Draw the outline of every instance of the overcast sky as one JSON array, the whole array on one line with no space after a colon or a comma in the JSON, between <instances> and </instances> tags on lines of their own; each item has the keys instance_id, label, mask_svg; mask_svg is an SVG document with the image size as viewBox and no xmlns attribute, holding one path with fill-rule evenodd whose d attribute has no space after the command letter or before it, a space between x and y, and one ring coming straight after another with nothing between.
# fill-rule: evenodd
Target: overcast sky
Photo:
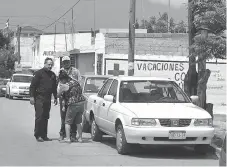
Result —
<instances>
[{"instance_id":1,"label":"overcast sky","mask_svg":"<svg viewBox=\"0 0 227 167\"><path fill-rule=\"evenodd\" d=\"M0 8L0 29L4 28L6 20L9 18L10 20L10 28L15 29L15 26L19 24L23 26L29 25L39 29L42 29L53 22L62 15L72 6L78 1L76 0L0 0L1 3ZM96 29L101 28L128 28L129 8L130 0L95 0L95 5ZM76 30L89 30L94 27L94 0L82 0L74 7L74 22ZM143 17L146 19L151 16L159 16L159 13L168 12L168 0L136 0L136 17L140 21ZM187 22L187 0L171 0L171 4L170 15L177 21L183 20ZM65 15L66 25L66 31L69 32L70 30L70 24L72 16L71 11ZM60 19L61 23L57 23L57 31L64 32L63 23L64 19ZM43 31L54 31L54 25L49 28Z\"/></svg>"}]
</instances>

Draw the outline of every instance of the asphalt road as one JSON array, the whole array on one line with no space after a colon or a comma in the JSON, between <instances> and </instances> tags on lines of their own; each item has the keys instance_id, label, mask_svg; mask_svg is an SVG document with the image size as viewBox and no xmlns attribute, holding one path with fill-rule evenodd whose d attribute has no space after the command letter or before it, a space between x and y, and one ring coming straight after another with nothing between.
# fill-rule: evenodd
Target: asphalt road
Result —
<instances>
[{"instance_id":1,"label":"asphalt road","mask_svg":"<svg viewBox=\"0 0 227 167\"><path fill-rule=\"evenodd\" d=\"M109 136L105 137L101 143L97 142L92 142L89 134L84 134L84 143L74 143L70 144L60 143L57 141L60 124L60 115L58 106L52 106L51 113L51 117L49 123L49 137L53 139L53 141L41 143L37 143L33 135L34 123L34 110L27 100L10 100L3 97L0 100L0 131L1 135L0 140L0 166L15 166L20 165L24 166L28 165L35 166L50 166L54 165L61 166L81 165L92 166L100 165L111 166L141 166L145 165L152 166L218 166L218 159L215 154L210 153L206 155L200 155L195 153L191 148L172 146L151 146L144 148L135 148L131 155L119 155L115 148L115 140Z\"/></svg>"}]
</instances>

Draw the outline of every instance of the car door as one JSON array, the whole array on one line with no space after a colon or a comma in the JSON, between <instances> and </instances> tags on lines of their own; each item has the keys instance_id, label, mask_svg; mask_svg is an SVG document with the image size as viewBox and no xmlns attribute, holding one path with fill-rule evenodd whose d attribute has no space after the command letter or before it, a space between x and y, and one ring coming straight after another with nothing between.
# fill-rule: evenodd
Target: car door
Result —
<instances>
[{"instance_id":1,"label":"car door","mask_svg":"<svg viewBox=\"0 0 227 167\"><path fill-rule=\"evenodd\" d=\"M104 100L104 96L106 95L111 84L113 80L112 79L108 79L103 86L100 91L99 91L96 99L94 99L94 103L93 101L95 108L94 106L95 112L96 122L99 127L103 127L102 122L103 118L101 110L101 105L102 105Z\"/></svg>"},{"instance_id":2,"label":"car door","mask_svg":"<svg viewBox=\"0 0 227 167\"><path fill-rule=\"evenodd\" d=\"M116 111L117 90L118 90L118 81L116 80L115 79L112 83L108 92L107 95L112 95L114 97L114 101L112 102L103 100L103 105L101 107L101 112L103 115L103 119L105 124L104 127L106 129L103 129L113 135L115 134L115 119L117 114Z\"/></svg>"}]
</instances>

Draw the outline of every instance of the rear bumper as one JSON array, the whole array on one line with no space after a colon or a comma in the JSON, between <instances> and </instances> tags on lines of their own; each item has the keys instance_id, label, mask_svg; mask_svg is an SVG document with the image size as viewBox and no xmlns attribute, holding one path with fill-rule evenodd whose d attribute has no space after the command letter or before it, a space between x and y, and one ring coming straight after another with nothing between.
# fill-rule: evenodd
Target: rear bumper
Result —
<instances>
[{"instance_id":1,"label":"rear bumper","mask_svg":"<svg viewBox=\"0 0 227 167\"><path fill-rule=\"evenodd\" d=\"M163 144L172 145L170 144L177 145L187 145L206 144L210 144L212 139L214 135L214 128L208 127L192 127L182 128L178 127L174 128L175 127L157 128L138 128L126 126L125 125L124 130L127 142L129 143L140 144ZM186 139L179 140L175 140L169 139L169 132L171 131L185 131L186 133Z\"/></svg>"}]
</instances>

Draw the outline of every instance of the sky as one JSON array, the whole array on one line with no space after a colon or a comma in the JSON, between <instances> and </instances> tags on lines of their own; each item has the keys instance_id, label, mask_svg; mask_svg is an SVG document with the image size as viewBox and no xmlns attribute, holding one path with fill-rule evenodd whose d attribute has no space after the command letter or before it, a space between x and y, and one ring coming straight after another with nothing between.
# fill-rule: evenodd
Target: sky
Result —
<instances>
[{"instance_id":1,"label":"sky","mask_svg":"<svg viewBox=\"0 0 227 167\"><path fill-rule=\"evenodd\" d=\"M16 29L16 25L25 26L31 26L37 28L46 32L54 32L54 24L48 28L45 28L52 23L61 16L79 0L0 0L1 3L0 8L0 29L5 28L5 22L9 19L10 28L14 30ZM96 29L103 28L128 28L129 10L130 0L81 0L74 8L73 16L74 20L74 27L76 31L90 30L95 27ZM143 19L147 19L151 16L159 16L159 13L168 12L168 0L136 0L136 18L139 20ZM174 18L177 22L181 20L187 21L187 0L170 0L170 16ZM71 32L72 15L71 11L56 23L57 32L64 32L64 20L66 23L66 32ZM94 22L94 17L95 19L95 25Z\"/></svg>"}]
</instances>

